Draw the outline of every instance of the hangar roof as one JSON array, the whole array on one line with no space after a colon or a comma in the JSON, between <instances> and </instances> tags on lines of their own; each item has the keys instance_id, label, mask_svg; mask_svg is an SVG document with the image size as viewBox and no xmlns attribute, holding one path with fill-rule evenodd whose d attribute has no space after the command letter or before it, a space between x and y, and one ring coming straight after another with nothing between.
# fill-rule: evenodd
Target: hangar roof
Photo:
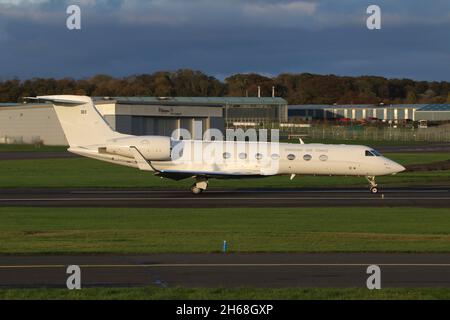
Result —
<instances>
[{"instance_id":1,"label":"hangar roof","mask_svg":"<svg viewBox=\"0 0 450 320\"><path fill-rule=\"evenodd\" d=\"M254 97L94 97L94 100L99 101L115 101L119 103L130 104L139 104L178 105L197 105L214 106L235 105L241 105L245 104L250 105L287 105L287 101L282 98L276 97L275 98L269 97L260 97L262 98Z\"/></svg>"},{"instance_id":2,"label":"hangar roof","mask_svg":"<svg viewBox=\"0 0 450 320\"><path fill-rule=\"evenodd\" d=\"M424 106L417 110L420 111L449 111L450 113L450 104L430 104Z\"/></svg>"},{"instance_id":3,"label":"hangar roof","mask_svg":"<svg viewBox=\"0 0 450 320\"><path fill-rule=\"evenodd\" d=\"M403 104L387 105L389 104L384 105L362 104L356 104L354 105L289 105L289 109L293 110L298 109L311 109L309 110L317 109L321 110L330 109L364 109L373 108L378 109L376 108L382 109L386 108L390 109L397 108L411 108L418 109L427 105L425 104Z\"/></svg>"}]
</instances>

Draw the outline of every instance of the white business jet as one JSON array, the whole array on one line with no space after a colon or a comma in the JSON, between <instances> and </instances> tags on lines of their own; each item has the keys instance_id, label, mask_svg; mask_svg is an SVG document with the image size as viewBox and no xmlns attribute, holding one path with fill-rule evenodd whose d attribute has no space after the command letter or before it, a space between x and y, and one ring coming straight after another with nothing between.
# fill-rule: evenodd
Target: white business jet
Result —
<instances>
[{"instance_id":1,"label":"white business jet","mask_svg":"<svg viewBox=\"0 0 450 320\"><path fill-rule=\"evenodd\" d=\"M53 103L57 115L70 147L68 151L83 156L152 172L158 176L179 181L188 178L196 179L191 188L192 193L199 194L206 190L210 178L232 179L265 177L279 175L288 175L292 179L297 175L358 176L365 176L370 185L370 192L374 194L379 192L375 176L391 175L404 171L403 166L383 156L370 147L351 145L297 144L266 142L230 141L210 141L180 140L162 136L134 136L115 132L104 119L96 108L91 98L84 96L56 95L54 96L39 96L28 100L47 102Z\"/></svg>"}]
</instances>

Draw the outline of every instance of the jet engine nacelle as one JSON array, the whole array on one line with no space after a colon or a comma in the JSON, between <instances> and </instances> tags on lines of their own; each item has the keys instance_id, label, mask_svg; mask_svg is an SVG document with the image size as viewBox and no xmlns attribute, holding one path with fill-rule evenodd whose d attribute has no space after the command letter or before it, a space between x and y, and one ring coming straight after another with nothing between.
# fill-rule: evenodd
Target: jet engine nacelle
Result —
<instances>
[{"instance_id":1,"label":"jet engine nacelle","mask_svg":"<svg viewBox=\"0 0 450 320\"><path fill-rule=\"evenodd\" d=\"M171 160L171 140L169 137L153 136L143 137L119 140L116 143L118 144L108 145L104 148L101 148L100 152L104 152L110 154L114 154L126 157L133 158L134 156L130 148L132 147L136 147L146 160L153 161L167 161Z\"/></svg>"}]
</instances>

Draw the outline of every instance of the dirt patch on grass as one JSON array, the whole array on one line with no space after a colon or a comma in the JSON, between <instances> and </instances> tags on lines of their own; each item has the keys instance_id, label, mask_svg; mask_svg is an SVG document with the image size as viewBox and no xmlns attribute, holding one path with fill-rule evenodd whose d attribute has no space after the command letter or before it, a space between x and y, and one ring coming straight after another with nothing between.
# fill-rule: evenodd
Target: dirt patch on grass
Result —
<instances>
[{"instance_id":1,"label":"dirt patch on grass","mask_svg":"<svg viewBox=\"0 0 450 320\"><path fill-rule=\"evenodd\" d=\"M450 160L445 160L447 161L442 161L424 164L417 164L407 165L405 166L406 170L406 172L410 172L429 171L446 170L450 170Z\"/></svg>"}]
</instances>

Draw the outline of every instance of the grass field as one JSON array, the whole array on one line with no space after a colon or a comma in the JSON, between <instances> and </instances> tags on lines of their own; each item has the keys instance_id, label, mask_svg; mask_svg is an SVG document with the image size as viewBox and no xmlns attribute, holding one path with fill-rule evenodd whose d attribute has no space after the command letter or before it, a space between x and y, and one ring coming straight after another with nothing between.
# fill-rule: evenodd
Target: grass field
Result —
<instances>
[{"instance_id":1,"label":"grass field","mask_svg":"<svg viewBox=\"0 0 450 320\"><path fill-rule=\"evenodd\" d=\"M245 288L235 289L173 288L159 288L150 287L146 288L100 288L71 291L63 289L32 289L0 290L0 300L28 299L41 300L62 300L66 299L75 300L145 300L351 300L355 299L362 300L445 300L450 299L450 289L385 289L372 291L365 289L358 289L354 288L346 289L263 289Z\"/></svg>"},{"instance_id":2,"label":"grass field","mask_svg":"<svg viewBox=\"0 0 450 320\"><path fill-rule=\"evenodd\" d=\"M312 208L178 209L28 208L0 208L0 254L39 254L124 253L220 252L223 240L228 240L230 252L450 252L450 213L449 209L399 208ZM339 299L450 299L450 289L384 289L380 291L371 291L364 289L218 289L150 288L104 288L73 291L53 289L21 290L0 290L0 299L245 299ZM188 188L192 180L177 182L155 177L149 173L83 158L65 159L0 161L0 187L106 187ZM259 180L211 180L211 188L262 188L366 186L365 178L345 177L299 177L292 182L286 177L272 177ZM450 171L432 171L428 172L404 173L395 176L381 177L377 180L381 186L450 185ZM450 159L450 153L399 153L386 156L404 165L436 162ZM63 151L66 147L48 147L36 148L2 145L0 151Z\"/></svg>"},{"instance_id":3,"label":"grass field","mask_svg":"<svg viewBox=\"0 0 450 320\"><path fill-rule=\"evenodd\" d=\"M97 253L159 253L182 252L220 252L223 240L228 240L230 252L450 252L450 212L447 208L439 209L407 208L278 208L214 209L128 209L42 208L0 208L0 253L9 254L27 253L52 254Z\"/></svg>"},{"instance_id":4,"label":"grass field","mask_svg":"<svg viewBox=\"0 0 450 320\"><path fill-rule=\"evenodd\" d=\"M151 173L140 171L136 169L119 166L95 160L83 158L71 158L66 159L18 160L0 162L0 187L106 187L110 188L129 187L169 188L188 189L192 183L191 179L177 182L156 177ZM259 188L284 188L350 186L367 186L365 179L361 177L323 177L301 176L291 181L285 176L279 176L261 179L237 180L211 180L210 188L234 188L238 187ZM422 185L450 185L450 171L430 171L426 172L412 172L404 173L394 176L379 177L378 181L381 186ZM387 156L404 165L442 161L450 159L450 153L394 153Z\"/></svg>"},{"instance_id":5,"label":"grass field","mask_svg":"<svg viewBox=\"0 0 450 320\"><path fill-rule=\"evenodd\" d=\"M0 144L0 152L59 152L65 151L69 148L66 146L50 146L27 144Z\"/></svg>"}]
</instances>

